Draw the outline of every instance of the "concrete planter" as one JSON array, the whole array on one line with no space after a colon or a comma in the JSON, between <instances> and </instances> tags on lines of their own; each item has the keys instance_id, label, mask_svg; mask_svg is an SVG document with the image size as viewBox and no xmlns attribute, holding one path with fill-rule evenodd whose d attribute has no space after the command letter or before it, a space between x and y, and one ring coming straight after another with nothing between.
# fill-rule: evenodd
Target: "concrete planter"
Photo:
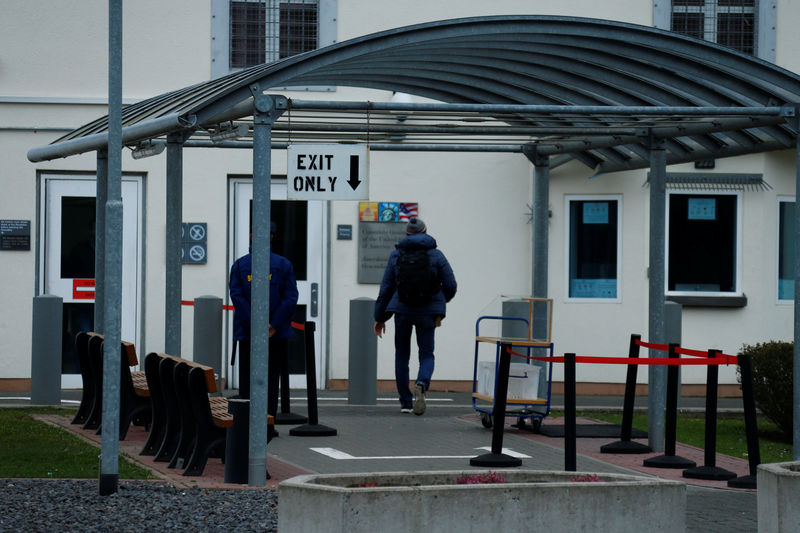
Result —
<instances>
[{"instance_id":1,"label":"concrete planter","mask_svg":"<svg viewBox=\"0 0 800 533\"><path fill-rule=\"evenodd\" d=\"M571 482L572 478L591 474L567 472L504 470L505 484L457 485L456 480L465 475L475 475L480 470L311 475L298 476L279 484L279 532L284 533L315 531L320 532L458 532L613 531L684 532L686 499L685 483L621 474L599 474L601 482ZM366 482L374 482L381 486L360 488L354 486Z\"/></svg>"},{"instance_id":2,"label":"concrete planter","mask_svg":"<svg viewBox=\"0 0 800 533\"><path fill-rule=\"evenodd\" d=\"M759 533L776 532L796 532L800 526L800 481L800 462L786 462L780 463L762 464L758 466L757 479L758 493L757 497L758 515L758 529Z\"/></svg>"}]
</instances>

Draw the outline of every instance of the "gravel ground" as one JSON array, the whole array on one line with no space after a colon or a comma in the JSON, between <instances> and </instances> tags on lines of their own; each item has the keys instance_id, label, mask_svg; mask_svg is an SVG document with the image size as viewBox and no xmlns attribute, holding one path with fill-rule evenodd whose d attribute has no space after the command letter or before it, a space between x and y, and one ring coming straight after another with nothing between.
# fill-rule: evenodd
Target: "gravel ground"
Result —
<instances>
[{"instance_id":1,"label":"gravel ground","mask_svg":"<svg viewBox=\"0 0 800 533\"><path fill-rule=\"evenodd\" d=\"M270 490L226 490L178 489L161 482L135 481L120 481L117 493L100 497L97 480L45 480L1 479L0 484L0 532L138 532L272 532L277 531L277 494Z\"/></svg>"}]
</instances>

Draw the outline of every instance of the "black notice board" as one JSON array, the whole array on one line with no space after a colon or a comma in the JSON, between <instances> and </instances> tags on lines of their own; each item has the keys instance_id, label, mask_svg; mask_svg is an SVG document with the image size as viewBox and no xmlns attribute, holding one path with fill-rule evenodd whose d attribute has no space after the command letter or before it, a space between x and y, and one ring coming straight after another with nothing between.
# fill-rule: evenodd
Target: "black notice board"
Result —
<instances>
[{"instance_id":1,"label":"black notice board","mask_svg":"<svg viewBox=\"0 0 800 533\"><path fill-rule=\"evenodd\" d=\"M5 219L0 221L0 250L6 251L13 250L30 250L31 240L30 236L31 232L30 220L9 220Z\"/></svg>"}]
</instances>

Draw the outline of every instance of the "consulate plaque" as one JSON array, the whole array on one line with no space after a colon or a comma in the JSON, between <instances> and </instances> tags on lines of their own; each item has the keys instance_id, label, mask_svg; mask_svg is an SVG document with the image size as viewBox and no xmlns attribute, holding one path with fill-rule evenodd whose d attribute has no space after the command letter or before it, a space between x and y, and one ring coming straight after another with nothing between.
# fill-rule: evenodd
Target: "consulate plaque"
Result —
<instances>
[{"instance_id":1,"label":"consulate plaque","mask_svg":"<svg viewBox=\"0 0 800 533\"><path fill-rule=\"evenodd\" d=\"M406 222L359 222L358 263L358 283L375 284L380 284L389 256L395 248L395 244L406 236Z\"/></svg>"},{"instance_id":2,"label":"consulate plaque","mask_svg":"<svg viewBox=\"0 0 800 533\"><path fill-rule=\"evenodd\" d=\"M6 251L13 250L21 250L30 251L30 237L31 233L30 224L30 220L6 220L0 220L0 250Z\"/></svg>"}]
</instances>

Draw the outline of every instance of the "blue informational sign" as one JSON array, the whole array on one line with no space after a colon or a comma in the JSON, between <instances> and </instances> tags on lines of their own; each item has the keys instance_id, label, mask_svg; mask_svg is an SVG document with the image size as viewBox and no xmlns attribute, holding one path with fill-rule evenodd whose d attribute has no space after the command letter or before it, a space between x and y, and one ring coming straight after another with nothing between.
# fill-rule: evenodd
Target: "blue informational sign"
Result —
<instances>
[{"instance_id":1,"label":"blue informational sign","mask_svg":"<svg viewBox=\"0 0 800 533\"><path fill-rule=\"evenodd\" d=\"M688 198L688 220L716 220L716 198Z\"/></svg>"},{"instance_id":2,"label":"blue informational sign","mask_svg":"<svg viewBox=\"0 0 800 533\"><path fill-rule=\"evenodd\" d=\"M572 279L570 283L570 298L617 298L617 279Z\"/></svg>"},{"instance_id":3,"label":"blue informational sign","mask_svg":"<svg viewBox=\"0 0 800 533\"><path fill-rule=\"evenodd\" d=\"M609 202L585 202L583 205L583 224L605 224L609 223Z\"/></svg>"}]
</instances>

